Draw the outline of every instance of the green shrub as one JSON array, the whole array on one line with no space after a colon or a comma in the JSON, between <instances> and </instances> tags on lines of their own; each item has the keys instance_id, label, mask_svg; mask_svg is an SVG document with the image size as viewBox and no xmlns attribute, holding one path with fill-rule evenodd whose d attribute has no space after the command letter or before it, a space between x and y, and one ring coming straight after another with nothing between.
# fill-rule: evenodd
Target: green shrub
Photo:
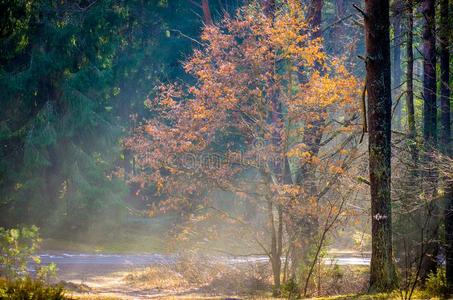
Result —
<instances>
[{"instance_id":1,"label":"green shrub","mask_svg":"<svg viewBox=\"0 0 453 300\"><path fill-rule=\"evenodd\" d=\"M436 273L431 273L428 277L425 284L426 284L426 292L431 296L437 296L442 297L448 294L448 290L447 286L445 270L440 268L439 268Z\"/></svg>"},{"instance_id":2,"label":"green shrub","mask_svg":"<svg viewBox=\"0 0 453 300\"><path fill-rule=\"evenodd\" d=\"M52 264L45 266L40 265L41 262L39 256L35 255L35 254L41 243L41 240L38 229L36 226L25 227L6 229L0 227L0 276L2 276L9 280L14 280L27 278L31 275L28 268L28 263L34 263L35 276L38 280L47 281L56 274L56 265Z\"/></svg>"},{"instance_id":3,"label":"green shrub","mask_svg":"<svg viewBox=\"0 0 453 300\"><path fill-rule=\"evenodd\" d=\"M59 286L55 286L49 285L40 280L34 280L28 277L27 278L14 280L0 279L0 299L11 300L60 300L67 299L64 294L63 288Z\"/></svg>"},{"instance_id":4,"label":"green shrub","mask_svg":"<svg viewBox=\"0 0 453 300\"><path fill-rule=\"evenodd\" d=\"M26 227L9 229L0 228L0 275L1 275L9 279L13 279L25 277L28 275L27 264L31 261L39 264L39 257L35 256L34 254L41 240L38 233L38 229L35 225L30 227Z\"/></svg>"},{"instance_id":5,"label":"green shrub","mask_svg":"<svg viewBox=\"0 0 453 300\"><path fill-rule=\"evenodd\" d=\"M288 299L297 299L300 297L300 293L299 288L296 281L293 279L289 279L289 280L281 285L281 297Z\"/></svg>"},{"instance_id":6,"label":"green shrub","mask_svg":"<svg viewBox=\"0 0 453 300\"><path fill-rule=\"evenodd\" d=\"M25 227L6 229L0 227L0 299L11 300L53 300L66 299L62 286L54 286L47 283L52 277L56 275L56 265L52 264L45 266L41 265L40 257L35 254L40 245L41 240L37 226ZM32 274L28 268L30 263L33 263L35 272Z\"/></svg>"}]
</instances>

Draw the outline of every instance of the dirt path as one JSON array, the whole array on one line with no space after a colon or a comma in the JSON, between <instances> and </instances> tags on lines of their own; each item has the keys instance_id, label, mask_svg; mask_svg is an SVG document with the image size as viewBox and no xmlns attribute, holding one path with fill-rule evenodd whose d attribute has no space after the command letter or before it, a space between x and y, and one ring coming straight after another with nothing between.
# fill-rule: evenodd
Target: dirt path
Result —
<instances>
[{"instance_id":1,"label":"dirt path","mask_svg":"<svg viewBox=\"0 0 453 300\"><path fill-rule=\"evenodd\" d=\"M83 299L92 299L93 296L100 297L124 299L151 299L178 296L182 296L197 292L199 289L171 290L165 290L157 288L147 288L133 285L127 280L127 276L131 273L128 271L121 272L116 272L104 275L94 276L80 280L71 279L68 282L75 285L71 288L78 286L79 290L88 289L85 291L74 291L69 293L70 295L82 298Z\"/></svg>"},{"instance_id":2,"label":"dirt path","mask_svg":"<svg viewBox=\"0 0 453 300\"><path fill-rule=\"evenodd\" d=\"M177 257L173 255L149 254L127 254L79 253L50 252L40 255L43 264L54 263L58 266L58 282L64 282L67 290L73 290L73 295L85 299L94 299L101 297L100 299L144 299L163 298L190 299L195 297L199 299L224 299L229 297L205 297L200 294L200 288L188 287L188 285L181 286L175 283L175 289L169 289L164 285L153 282L151 286L132 284L128 277L133 273L137 273L149 266L164 268L176 263ZM211 259L231 265L240 265L267 261L266 257L250 257L230 258L218 256ZM342 257L338 257L334 259L325 259L326 264L335 263L341 265L365 265L369 263L369 259L364 257L354 257L349 255ZM164 272L160 274L169 274Z\"/></svg>"}]
</instances>

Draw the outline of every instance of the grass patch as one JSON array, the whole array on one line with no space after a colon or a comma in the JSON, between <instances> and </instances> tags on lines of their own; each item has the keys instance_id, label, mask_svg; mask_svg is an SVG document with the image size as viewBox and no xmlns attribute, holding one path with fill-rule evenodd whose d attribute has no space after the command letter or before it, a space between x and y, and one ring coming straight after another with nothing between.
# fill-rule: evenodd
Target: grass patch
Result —
<instances>
[{"instance_id":1,"label":"grass patch","mask_svg":"<svg viewBox=\"0 0 453 300\"><path fill-rule=\"evenodd\" d=\"M50 285L38 280L34 280L30 278L26 278L24 279L12 280L0 279L0 299L11 300L63 300L68 299L62 287L57 285Z\"/></svg>"},{"instance_id":2,"label":"grass patch","mask_svg":"<svg viewBox=\"0 0 453 300\"><path fill-rule=\"evenodd\" d=\"M115 297L106 296L94 295L90 294L88 295L84 295L70 296L74 298L71 299L80 300L121 300L121 298Z\"/></svg>"},{"instance_id":3,"label":"grass patch","mask_svg":"<svg viewBox=\"0 0 453 300\"><path fill-rule=\"evenodd\" d=\"M358 294L340 295L324 297L320 297L310 298L312 300L401 300L402 298L400 292L397 291L390 293L366 294ZM425 291L419 290L415 290L412 296L412 299L432 299L430 300L443 299L429 295Z\"/></svg>"},{"instance_id":4,"label":"grass patch","mask_svg":"<svg viewBox=\"0 0 453 300\"><path fill-rule=\"evenodd\" d=\"M235 299L241 299L272 300L285 299L283 298L275 298L268 295L262 295L258 296L254 295L246 296L242 295L238 296L227 295L213 296L201 295L203 294L190 293L192 294L163 296L157 299L170 300L172 299L179 300L191 299L202 300ZM307 300L401 300L400 296L394 293L390 294L380 293L382 294L372 294L352 295L341 295L326 297L319 297L304 299ZM85 295L76 298L76 299L85 300L91 299L100 300L121 300L121 298L108 297L102 296ZM427 299L435 300L441 298L437 298L427 297L423 292L419 291L413 295L412 299L416 300Z\"/></svg>"}]
</instances>

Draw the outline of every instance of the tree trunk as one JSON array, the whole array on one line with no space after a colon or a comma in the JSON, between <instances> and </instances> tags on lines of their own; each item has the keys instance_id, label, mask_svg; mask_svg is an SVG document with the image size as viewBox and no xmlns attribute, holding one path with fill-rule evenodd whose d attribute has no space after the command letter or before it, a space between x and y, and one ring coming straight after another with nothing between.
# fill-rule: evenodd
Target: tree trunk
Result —
<instances>
[{"instance_id":1,"label":"tree trunk","mask_svg":"<svg viewBox=\"0 0 453 300\"><path fill-rule=\"evenodd\" d=\"M335 45L334 47L336 55L340 56L344 54L346 50L344 46L348 44L348 36L346 33L346 27L343 21L340 21L346 16L346 7L345 0L335 0L336 12L336 22L340 22L335 25L331 38L335 37Z\"/></svg>"},{"instance_id":2,"label":"tree trunk","mask_svg":"<svg viewBox=\"0 0 453 300\"><path fill-rule=\"evenodd\" d=\"M276 297L280 295L280 288L281 282L280 284L281 270L281 262L280 257L272 257L272 262L271 260L273 275L274 283L273 292L273 296Z\"/></svg>"},{"instance_id":3,"label":"tree trunk","mask_svg":"<svg viewBox=\"0 0 453 300\"><path fill-rule=\"evenodd\" d=\"M306 127L304 131L303 143L308 147L309 151L312 155L317 156L319 151L321 139L322 139L322 128L325 120L320 119L313 122ZM322 9L324 4L324 0L311 0L310 3L307 15L307 19L309 23L309 28L313 31L311 36L313 39L321 37L321 33L320 29L322 18ZM299 168L296 175L296 182L301 185L304 181L307 182L312 180L306 180L305 176L309 175L309 166L306 165ZM301 75L303 72L303 66L299 70L299 81L302 82L306 81L305 77ZM322 71L320 65L315 67L320 71Z\"/></svg>"},{"instance_id":4,"label":"tree trunk","mask_svg":"<svg viewBox=\"0 0 453 300\"><path fill-rule=\"evenodd\" d=\"M282 135L284 123L282 119L282 104L279 98L279 90L273 90L270 96L271 107L270 116L270 123L274 126L272 134L272 143L276 150L277 158L273 163L272 170L275 180L279 184L286 184L287 177L285 176L287 172L285 148L283 144L283 139ZM273 275L274 284L273 291L273 295L276 296L280 295L281 277L281 261L283 237L283 213L281 205L277 205L277 217L278 223L276 228L274 219L273 202L278 202L277 193L273 193L271 197L268 198L268 218L270 223L271 237L271 244L270 259ZM268 0L263 3L263 12L272 20L274 19L275 11L275 0ZM271 72L273 75L273 70Z\"/></svg>"},{"instance_id":5,"label":"tree trunk","mask_svg":"<svg viewBox=\"0 0 453 300\"><path fill-rule=\"evenodd\" d=\"M424 128L423 132L424 144L424 181L426 185L424 187L424 193L427 197L427 213L426 218L430 218L426 230L426 251L424 255L420 273L422 280L425 280L430 273L436 271L437 264L438 244L438 223L437 201L434 200L437 196L437 173L433 165L433 161L431 155L433 150L437 145L437 117L436 94L436 60L435 37L435 0L424 0L422 3L422 12L424 20L423 41L423 88L424 110L423 122Z\"/></svg>"},{"instance_id":6,"label":"tree trunk","mask_svg":"<svg viewBox=\"0 0 453 300\"><path fill-rule=\"evenodd\" d=\"M262 6L263 4L263 9L265 14L268 16L273 18L274 16L276 5L275 0L264 0Z\"/></svg>"},{"instance_id":7,"label":"tree trunk","mask_svg":"<svg viewBox=\"0 0 453 300\"><path fill-rule=\"evenodd\" d=\"M321 118L312 122L304 130L303 144L307 145L309 152L314 156L318 155L323 132L322 131L324 120ZM321 33L320 29L322 18L322 9L324 4L324 0L312 0L309 7L307 17L312 34L313 39L321 37ZM309 165L302 165L299 169L296 175L296 182L299 184L306 184L311 185L309 189L313 191L313 184L314 178L306 178L307 176L314 175ZM299 79L302 82L307 79L300 76ZM317 66L315 67L322 73L321 66ZM299 75L303 73L303 69L299 70Z\"/></svg>"},{"instance_id":8,"label":"tree trunk","mask_svg":"<svg viewBox=\"0 0 453 300\"><path fill-rule=\"evenodd\" d=\"M273 274L274 285L273 290L273 295L276 296L280 295L281 275L281 262L282 246L283 236L282 238L283 230L283 216L282 209L279 205L277 209L278 219L278 224L276 229L274 218L274 211L272 199L270 196L267 200L268 206L268 216L269 224L271 235L270 260Z\"/></svg>"},{"instance_id":9,"label":"tree trunk","mask_svg":"<svg viewBox=\"0 0 453 300\"><path fill-rule=\"evenodd\" d=\"M321 32L320 28L322 19L322 9L324 4L324 0L311 0L309 5L307 19L309 23L309 27L313 30L313 38L317 38L321 36Z\"/></svg>"},{"instance_id":10,"label":"tree trunk","mask_svg":"<svg viewBox=\"0 0 453 300\"><path fill-rule=\"evenodd\" d=\"M440 136L441 150L446 154L451 155L451 127L450 104L449 69L450 58L449 55L449 41L450 29L448 0L441 0L441 27L439 31L440 35L440 73L441 78L440 101L440 111L441 109L440 120L441 125L440 132Z\"/></svg>"},{"instance_id":11,"label":"tree trunk","mask_svg":"<svg viewBox=\"0 0 453 300\"><path fill-rule=\"evenodd\" d=\"M213 22L208 0L202 0L201 3L202 8L203 12L203 16L205 25L208 26L213 25Z\"/></svg>"},{"instance_id":12,"label":"tree trunk","mask_svg":"<svg viewBox=\"0 0 453 300\"><path fill-rule=\"evenodd\" d=\"M424 0L422 4L422 11L425 21L423 35L423 88L424 110L424 140L426 148L435 147L437 136L436 90L436 67L435 32L435 0Z\"/></svg>"},{"instance_id":13,"label":"tree trunk","mask_svg":"<svg viewBox=\"0 0 453 300\"><path fill-rule=\"evenodd\" d=\"M413 41L413 0L408 0L407 9L407 36L406 49L407 63L406 82L407 86L406 105L407 112L408 132L409 144L412 161L414 171L417 167L418 155L418 151L416 143L416 133L415 116L414 97L413 82L414 64Z\"/></svg>"},{"instance_id":14,"label":"tree trunk","mask_svg":"<svg viewBox=\"0 0 453 300\"><path fill-rule=\"evenodd\" d=\"M393 13L393 27L394 31L393 46L393 88L395 97L394 110L395 114L392 118L394 128L398 130L401 129L401 105L399 102L399 96L401 81L401 40L401 31L402 7L402 2L399 0L394 2L392 9Z\"/></svg>"},{"instance_id":15,"label":"tree trunk","mask_svg":"<svg viewBox=\"0 0 453 300\"><path fill-rule=\"evenodd\" d=\"M345 0L337 0L336 2L335 0L336 10L337 21L340 21L345 15L345 10L346 12L345 5Z\"/></svg>"},{"instance_id":16,"label":"tree trunk","mask_svg":"<svg viewBox=\"0 0 453 300\"><path fill-rule=\"evenodd\" d=\"M306 216L293 218L293 226L297 227L294 231L294 239L292 247L293 251L291 260L292 264L291 280L296 282L296 270L302 262L307 263L308 261L309 250L308 248L309 244L314 242L312 237L317 236L318 226L318 219L316 215L308 215ZM319 120L312 120L305 128L302 143L306 145L309 153L314 156L318 156L320 149L320 145L323 135L324 119L320 118ZM315 169L310 163L301 163L296 172L296 176L295 180L298 185L302 187L306 194L306 200L310 196L315 196L317 188L315 173ZM322 20L322 12L324 0L311 0L308 7L307 18L312 39L320 38L322 34L320 29ZM307 81L303 66L299 68L298 78L301 83ZM322 73L322 66L316 63L315 68ZM321 115L321 111L317 112ZM305 250L303 253L301 248Z\"/></svg>"},{"instance_id":17,"label":"tree trunk","mask_svg":"<svg viewBox=\"0 0 453 300\"><path fill-rule=\"evenodd\" d=\"M379 0L367 0L365 4L365 37L367 58L366 59L366 88L368 96L369 142L369 163L371 198L372 228L372 251L370 275L370 291L392 291L396 285L396 272L392 256L392 235L390 186L391 178L391 111L392 107L391 94L391 84L389 25L389 1Z\"/></svg>"},{"instance_id":18,"label":"tree trunk","mask_svg":"<svg viewBox=\"0 0 453 300\"><path fill-rule=\"evenodd\" d=\"M441 127L440 136L441 149L444 155L450 156L453 154L451 138L450 96L449 79L449 42L450 29L449 16L449 5L448 0L441 0L440 7L441 14L440 43L440 65L441 87L440 91L441 95L440 103L440 109L441 111L440 118ZM450 295L453 291L453 187L451 182L444 181L445 220L446 260L446 278Z\"/></svg>"}]
</instances>

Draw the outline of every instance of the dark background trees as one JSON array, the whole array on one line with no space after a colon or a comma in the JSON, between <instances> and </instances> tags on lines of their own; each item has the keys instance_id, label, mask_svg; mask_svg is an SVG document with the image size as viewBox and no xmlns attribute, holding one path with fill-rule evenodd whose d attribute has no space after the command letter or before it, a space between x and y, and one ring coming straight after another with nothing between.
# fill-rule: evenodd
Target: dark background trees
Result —
<instances>
[{"instance_id":1,"label":"dark background trees","mask_svg":"<svg viewBox=\"0 0 453 300\"><path fill-rule=\"evenodd\" d=\"M197 37L201 29L201 21L194 11L194 6L186 1L158 1L88 1L58 2L44 1L1 1L1 21L0 86L2 90L0 117L0 205L2 213L1 226L30 221L41 226L54 228L55 224L82 231L100 215L118 216L123 213L128 190L123 178L111 174L117 166L132 166L132 158L121 150L120 140L135 124L133 115L144 114L143 103L158 81L185 76L179 62L191 50L194 42L182 35Z\"/></svg>"}]
</instances>

